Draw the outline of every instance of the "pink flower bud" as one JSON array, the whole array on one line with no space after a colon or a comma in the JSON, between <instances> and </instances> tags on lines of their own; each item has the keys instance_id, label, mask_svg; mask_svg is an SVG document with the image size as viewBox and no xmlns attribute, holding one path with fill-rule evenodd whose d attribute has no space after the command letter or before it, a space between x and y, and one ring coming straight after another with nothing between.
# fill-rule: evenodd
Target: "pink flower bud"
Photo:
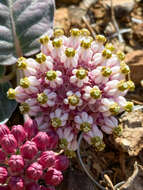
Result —
<instances>
[{"instance_id":1,"label":"pink flower bud","mask_svg":"<svg viewBox=\"0 0 143 190\"><path fill-rule=\"evenodd\" d=\"M24 166L24 161L22 156L20 155L12 155L9 160L8 163L12 172L21 172L19 171L23 170Z\"/></svg>"},{"instance_id":2,"label":"pink flower bud","mask_svg":"<svg viewBox=\"0 0 143 190\"><path fill-rule=\"evenodd\" d=\"M39 160L39 163L43 166L44 170L46 168L52 167L54 165L55 159L55 153L52 151L47 151L43 152Z\"/></svg>"},{"instance_id":3,"label":"pink flower bud","mask_svg":"<svg viewBox=\"0 0 143 190\"><path fill-rule=\"evenodd\" d=\"M29 166L26 172L27 176L31 179L35 180L35 181L41 178L43 174L43 169L42 165L38 164L40 163L35 162Z\"/></svg>"},{"instance_id":4,"label":"pink flower bud","mask_svg":"<svg viewBox=\"0 0 143 190\"><path fill-rule=\"evenodd\" d=\"M6 168L2 167L0 167L0 183L3 184L5 183L8 177L8 173Z\"/></svg>"},{"instance_id":5,"label":"pink flower bud","mask_svg":"<svg viewBox=\"0 0 143 190\"><path fill-rule=\"evenodd\" d=\"M15 125L12 127L11 134L13 134L16 139L18 143L19 144L23 143L23 142L26 138L26 133L22 125Z\"/></svg>"},{"instance_id":6,"label":"pink flower bud","mask_svg":"<svg viewBox=\"0 0 143 190\"><path fill-rule=\"evenodd\" d=\"M27 120L24 124L24 128L27 134L29 139L30 139L36 135L38 131L38 126L36 121L34 120L32 120L29 116L29 120L28 118Z\"/></svg>"},{"instance_id":7,"label":"pink flower bud","mask_svg":"<svg viewBox=\"0 0 143 190\"><path fill-rule=\"evenodd\" d=\"M45 176L45 180L47 184L55 186L59 185L63 179L63 175L62 175L61 171L59 171L53 168L50 168L47 172Z\"/></svg>"},{"instance_id":8,"label":"pink flower bud","mask_svg":"<svg viewBox=\"0 0 143 190\"><path fill-rule=\"evenodd\" d=\"M47 133L48 137L48 147L46 148L51 149L57 148L56 147L58 143L59 138L56 132L52 131L51 131Z\"/></svg>"},{"instance_id":9,"label":"pink flower bud","mask_svg":"<svg viewBox=\"0 0 143 190\"><path fill-rule=\"evenodd\" d=\"M36 142L26 141L24 145L22 145L20 149L22 156L26 159L33 159L33 157L37 154L38 150L36 144L34 143Z\"/></svg>"},{"instance_id":10,"label":"pink flower bud","mask_svg":"<svg viewBox=\"0 0 143 190\"><path fill-rule=\"evenodd\" d=\"M15 138L12 134L8 134L4 136L1 141L1 145L4 151L8 153L14 153L16 150L17 146L17 142Z\"/></svg>"},{"instance_id":11,"label":"pink flower bud","mask_svg":"<svg viewBox=\"0 0 143 190\"><path fill-rule=\"evenodd\" d=\"M64 155L59 155L57 156L56 157L55 163L54 167L58 170L62 171L66 170L69 166L69 162L68 158Z\"/></svg>"},{"instance_id":12,"label":"pink flower bud","mask_svg":"<svg viewBox=\"0 0 143 190\"><path fill-rule=\"evenodd\" d=\"M0 163L3 163L5 161L6 157L6 156L2 149L0 149Z\"/></svg>"},{"instance_id":13,"label":"pink flower bud","mask_svg":"<svg viewBox=\"0 0 143 190\"><path fill-rule=\"evenodd\" d=\"M0 143L1 141L1 140L5 134L9 134L10 132L8 127L4 124L0 125Z\"/></svg>"},{"instance_id":14,"label":"pink flower bud","mask_svg":"<svg viewBox=\"0 0 143 190\"><path fill-rule=\"evenodd\" d=\"M47 149L48 143L48 134L47 136L46 132L40 132L31 140L34 141L36 143L37 147L40 151L45 151Z\"/></svg>"},{"instance_id":15,"label":"pink flower bud","mask_svg":"<svg viewBox=\"0 0 143 190\"><path fill-rule=\"evenodd\" d=\"M12 176L10 179L8 184L10 188L10 190L24 190L24 182L22 178L20 177L18 177Z\"/></svg>"}]
</instances>

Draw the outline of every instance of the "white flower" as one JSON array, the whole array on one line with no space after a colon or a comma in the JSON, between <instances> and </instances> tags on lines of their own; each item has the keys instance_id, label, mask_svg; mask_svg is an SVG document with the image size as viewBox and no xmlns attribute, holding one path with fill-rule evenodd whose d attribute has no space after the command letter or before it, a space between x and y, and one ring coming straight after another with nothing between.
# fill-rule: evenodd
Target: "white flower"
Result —
<instances>
[{"instance_id":1,"label":"white flower","mask_svg":"<svg viewBox=\"0 0 143 190\"><path fill-rule=\"evenodd\" d=\"M44 92L37 95L37 100L39 103L41 107L53 107L55 104L56 98L57 96L55 92L51 92L51 90L49 89L47 89L43 91Z\"/></svg>"},{"instance_id":2,"label":"white flower","mask_svg":"<svg viewBox=\"0 0 143 190\"><path fill-rule=\"evenodd\" d=\"M87 83L89 79L88 76L88 71L82 68L80 69L73 69L72 74L74 75L70 77L70 82L73 83L79 87L81 87L85 84L83 83Z\"/></svg>"},{"instance_id":3,"label":"white flower","mask_svg":"<svg viewBox=\"0 0 143 190\"><path fill-rule=\"evenodd\" d=\"M64 103L69 105L69 108L72 110L76 109L77 106L81 106L83 102L81 98L79 97L81 97L81 93L78 91L74 93L72 91L68 91L66 94L67 96L68 97L64 99Z\"/></svg>"},{"instance_id":4,"label":"white flower","mask_svg":"<svg viewBox=\"0 0 143 190\"><path fill-rule=\"evenodd\" d=\"M95 104L96 100L100 98L101 98L101 92L98 86L93 86L93 88L89 86L87 86L84 88L85 94L84 92L83 98L86 100L88 100L88 103L91 104Z\"/></svg>"},{"instance_id":5,"label":"white flower","mask_svg":"<svg viewBox=\"0 0 143 190\"><path fill-rule=\"evenodd\" d=\"M92 127L93 122L93 118L86 113L87 112L82 112L82 113L74 117L74 120L76 124L76 126L78 129L83 131L86 132L90 131Z\"/></svg>"},{"instance_id":6,"label":"white flower","mask_svg":"<svg viewBox=\"0 0 143 190\"><path fill-rule=\"evenodd\" d=\"M52 121L52 126L56 128L59 127L64 126L66 123L68 119L68 113L64 113L64 111L63 110L58 108L58 109L55 110L55 112L50 113L51 123Z\"/></svg>"},{"instance_id":7,"label":"white flower","mask_svg":"<svg viewBox=\"0 0 143 190\"><path fill-rule=\"evenodd\" d=\"M57 71L51 70L46 73L45 81L48 85L49 84L50 87L52 88L56 88L58 86L63 84L63 79L61 78L62 74L62 72L61 71Z\"/></svg>"}]
</instances>

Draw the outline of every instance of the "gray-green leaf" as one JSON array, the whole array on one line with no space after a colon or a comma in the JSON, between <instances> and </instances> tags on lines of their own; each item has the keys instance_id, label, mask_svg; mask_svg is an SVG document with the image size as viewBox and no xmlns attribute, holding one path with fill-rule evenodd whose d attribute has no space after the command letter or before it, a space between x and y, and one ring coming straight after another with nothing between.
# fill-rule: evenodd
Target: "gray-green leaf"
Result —
<instances>
[{"instance_id":1,"label":"gray-green leaf","mask_svg":"<svg viewBox=\"0 0 143 190\"><path fill-rule=\"evenodd\" d=\"M9 100L7 97L7 93L8 89L12 86L11 85L9 81L8 83L0 84L0 124L5 123L6 123L11 116L11 115L15 109L17 105L16 101L14 100Z\"/></svg>"},{"instance_id":2,"label":"gray-green leaf","mask_svg":"<svg viewBox=\"0 0 143 190\"><path fill-rule=\"evenodd\" d=\"M54 8L54 0L0 0L0 65L10 65L15 63L17 59L17 57L22 56L22 55L29 56L38 52L40 47L40 43L38 41L39 37L45 33L52 31L53 24Z\"/></svg>"}]
</instances>

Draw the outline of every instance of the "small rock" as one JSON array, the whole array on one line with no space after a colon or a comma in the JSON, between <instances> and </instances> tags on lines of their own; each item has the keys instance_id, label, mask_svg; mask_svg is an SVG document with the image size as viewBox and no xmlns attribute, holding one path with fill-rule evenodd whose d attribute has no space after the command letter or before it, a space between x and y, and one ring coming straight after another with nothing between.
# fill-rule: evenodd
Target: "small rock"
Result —
<instances>
[{"instance_id":1,"label":"small rock","mask_svg":"<svg viewBox=\"0 0 143 190\"><path fill-rule=\"evenodd\" d=\"M70 22L69 13L67 8L58 8L55 12L55 19L54 17L55 21L54 19L55 25L54 23L55 27L56 28L61 28L65 30L66 33L69 29L70 27Z\"/></svg>"},{"instance_id":2,"label":"small rock","mask_svg":"<svg viewBox=\"0 0 143 190\"><path fill-rule=\"evenodd\" d=\"M127 54L126 53L126 58L125 60L126 62L129 66L131 70L131 78L134 82L136 85L140 85L140 82L143 78L143 50L136 50L132 52L131 52Z\"/></svg>"},{"instance_id":3,"label":"small rock","mask_svg":"<svg viewBox=\"0 0 143 190\"><path fill-rule=\"evenodd\" d=\"M128 16L128 15L133 9L135 4L134 0L112 0L113 2L113 6L115 10L115 15L119 18L123 17ZM111 8L111 1L109 0L105 0L105 4L110 8Z\"/></svg>"}]
</instances>

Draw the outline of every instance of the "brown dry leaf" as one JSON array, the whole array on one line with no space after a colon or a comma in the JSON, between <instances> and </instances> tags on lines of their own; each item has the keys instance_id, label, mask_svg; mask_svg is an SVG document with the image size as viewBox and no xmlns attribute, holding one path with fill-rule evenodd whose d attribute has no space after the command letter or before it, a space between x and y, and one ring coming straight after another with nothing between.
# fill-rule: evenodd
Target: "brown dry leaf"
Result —
<instances>
[{"instance_id":1,"label":"brown dry leaf","mask_svg":"<svg viewBox=\"0 0 143 190\"><path fill-rule=\"evenodd\" d=\"M137 164L137 162L135 162L134 166L134 170L132 176L128 178L129 179L125 182L126 183L119 188L121 190L143 190L143 166Z\"/></svg>"}]
</instances>

